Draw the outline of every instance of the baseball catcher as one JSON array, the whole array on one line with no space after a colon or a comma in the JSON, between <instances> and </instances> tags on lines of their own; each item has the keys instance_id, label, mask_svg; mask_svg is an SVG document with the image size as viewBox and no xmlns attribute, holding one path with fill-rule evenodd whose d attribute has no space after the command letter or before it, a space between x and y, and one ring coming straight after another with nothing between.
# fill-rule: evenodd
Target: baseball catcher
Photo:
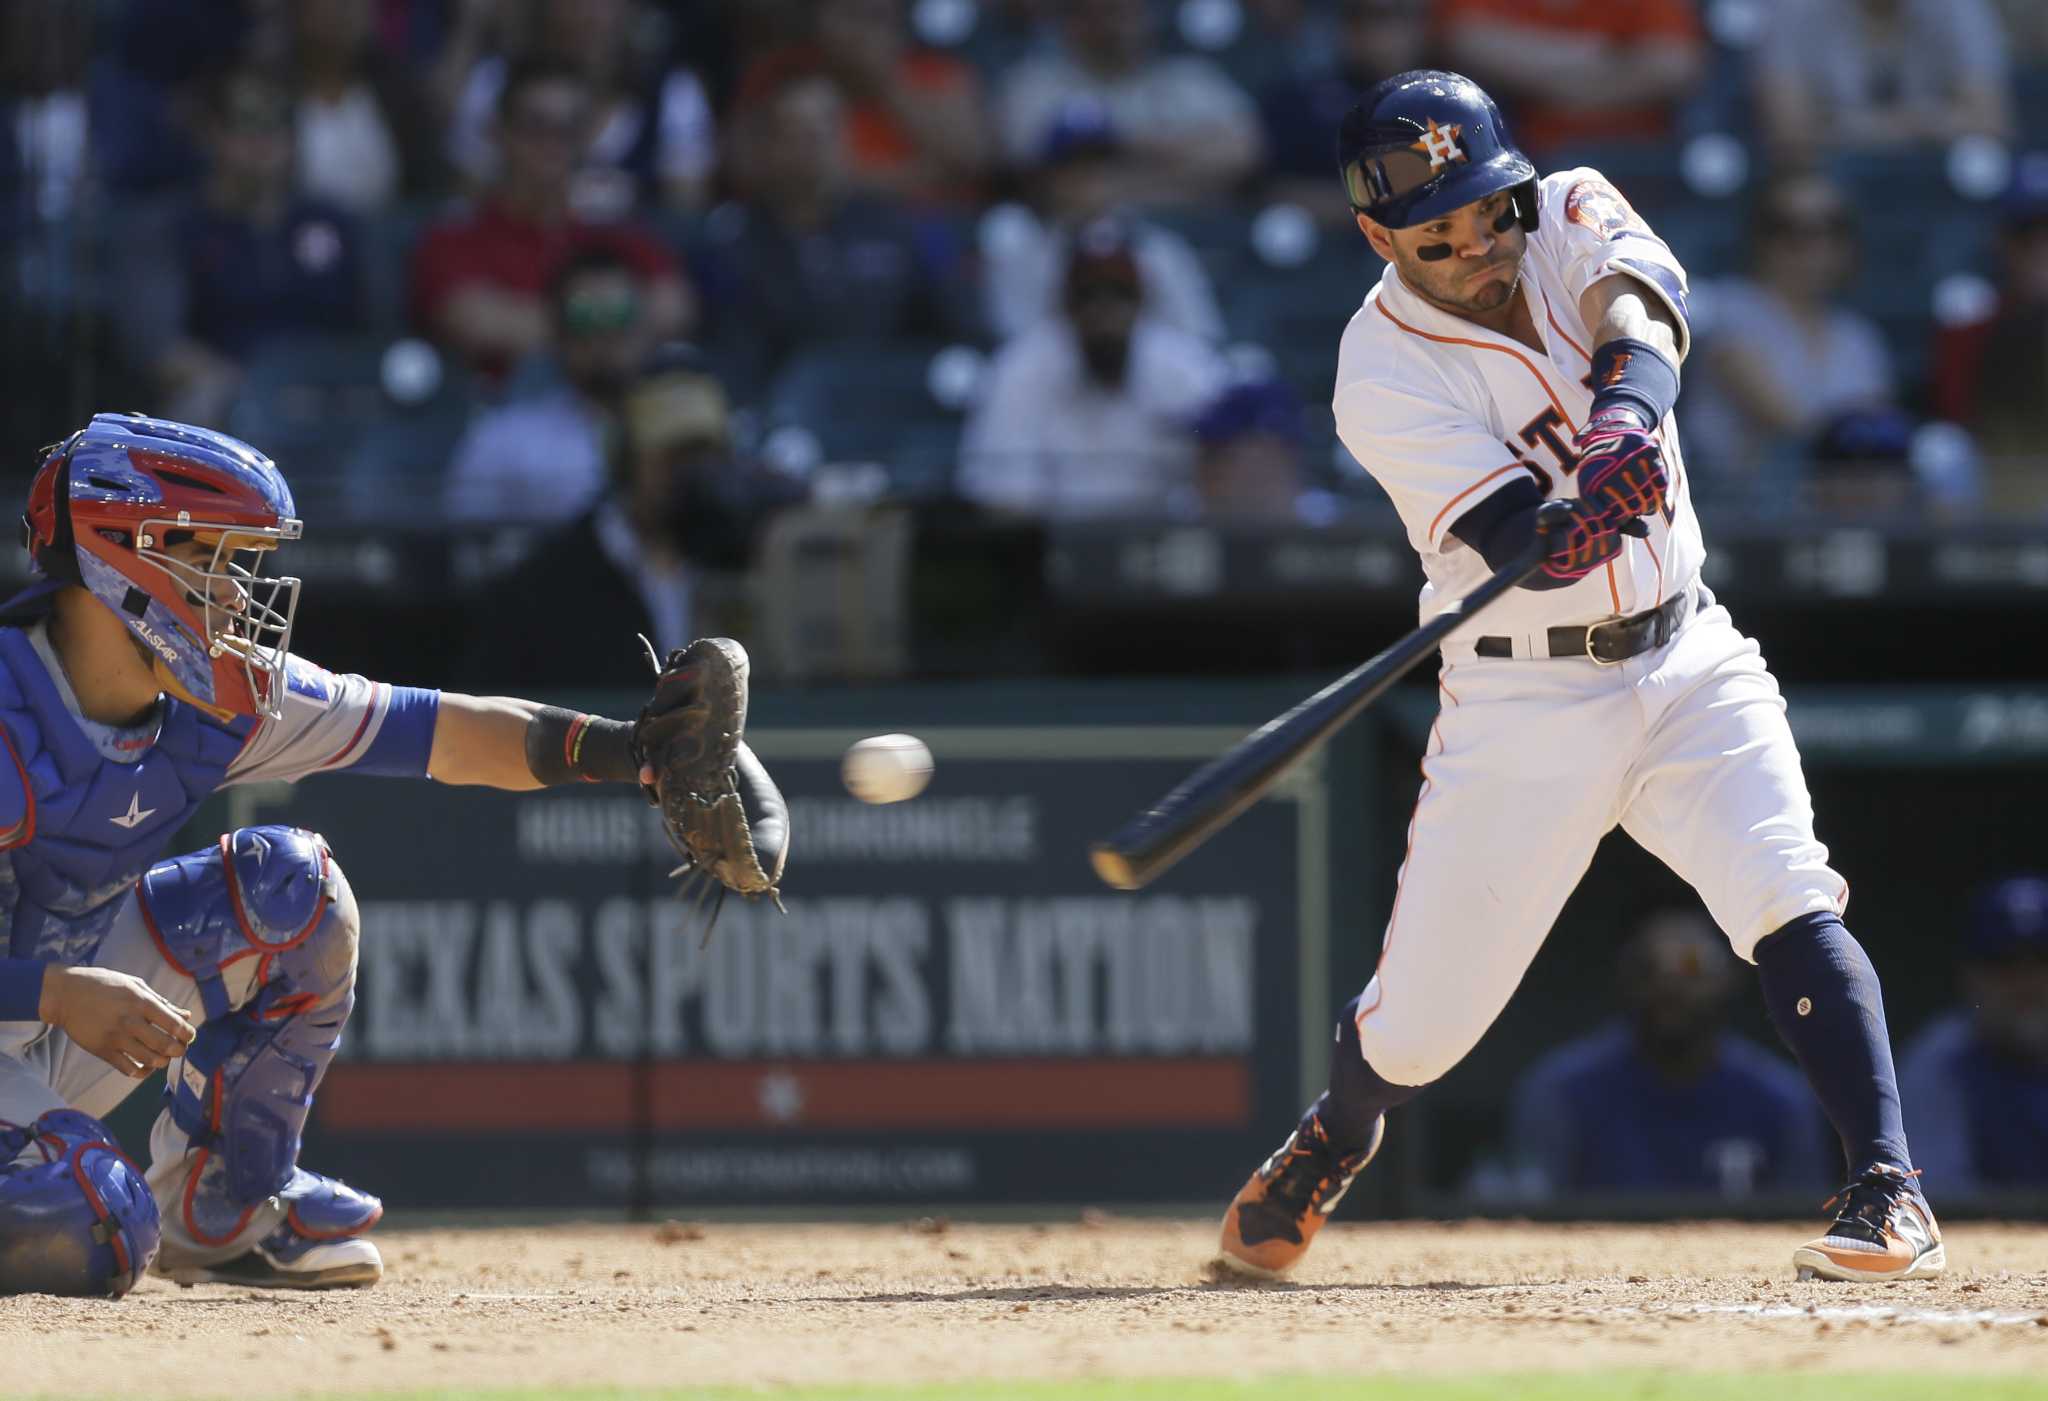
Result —
<instances>
[{"instance_id":1,"label":"baseball catcher","mask_svg":"<svg viewBox=\"0 0 2048 1401\"><path fill-rule=\"evenodd\" d=\"M744 741L749 668L737 642L706 638L671 653L635 721L610 720L529 701L395 686L323 670L290 650L300 580L264 571L265 560L303 532L277 465L248 444L212 431L142 416L105 413L40 456L23 525L36 582L0 607L0 1291L121 1296L148 1270L178 1281L305 1289L372 1285L382 1276L381 1255L365 1235L382 1215L378 1199L298 1164L302 1128L353 1005L359 918L347 878L322 835L279 825L240 828L197 851L159 861L161 848L205 798L228 785L342 771L519 790L583 782L637 783L656 806L696 896L776 896L788 845L787 806ZM122 1152L101 1119L155 1068L170 1072L145 1171Z\"/></svg>"}]
</instances>

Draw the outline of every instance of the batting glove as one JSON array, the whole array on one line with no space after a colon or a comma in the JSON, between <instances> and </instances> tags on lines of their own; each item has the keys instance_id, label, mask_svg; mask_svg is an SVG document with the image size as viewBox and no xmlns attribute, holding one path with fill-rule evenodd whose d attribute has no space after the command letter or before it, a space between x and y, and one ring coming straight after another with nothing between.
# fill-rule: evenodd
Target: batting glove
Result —
<instances>
[{"instance_id":1,"label":"batting glove","mask_svg":"<svg viewBox=\"0 0 2048 1401\"><path fill-rule=\"evenodd\" d=\"M1595 413L1574 440L1573 446L1578 455L1577 482L1581 498L1626 520L1662 513L1667 505L1669 486L1660 446L1644 428L1639 417L1628 408L1616 406Z\"/></svg>"}]
</instances>

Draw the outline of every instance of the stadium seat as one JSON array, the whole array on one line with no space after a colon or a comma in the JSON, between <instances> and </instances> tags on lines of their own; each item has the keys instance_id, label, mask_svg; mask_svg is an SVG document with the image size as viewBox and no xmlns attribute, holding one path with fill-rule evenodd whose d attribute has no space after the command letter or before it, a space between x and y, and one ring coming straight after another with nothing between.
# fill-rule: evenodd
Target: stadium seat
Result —
<instances>
[{"instance_id":1,"label":"stadium seat","mask_svg":"<svg viewBox=\"0 0 2048 1401\"><path fill-rule=\"evenodd\" d=\"M1220 292L1227 287L1249 255L1251 214L1239 209L1219 206L1146 207L1141 212L1146 220L1176 234L1186 242L1201 262L1213 286Z\"/></svg>"},{"instance_id":2,"label":"stadium seat","mask_svg":"<svg viewBox=\"0 0 2048 1401\"><path fill-rule=\"evenodd\" d=\"M898 487L907 492L932 489L950 476L950 458L960 432L960 413L936 401L927 383L932 359L941 346L924 342L858 343L820 345L797 355L776 378L765 399L764 430L803 427L817 438L826 461L872 461L887 465Z\"/></svg>"},{"instance_id":3,"label":"stadium seat","mask_svg":"<svg viewBox=\"0 0 2048 1401\"><path fill-rule=\"evenodd\" d=\"M1311 403L1327 403L1333 387L1338 344L1346 323L1381 274L1382 265L1364 241L1341 229L1324 233L1305 261L1293 267L1275 268L1248 256L1238 276L1223 288L1226 319L1232 338L1263 345L1273 356L1280 374Z\"/></svg>"},{"instance_id":4,"label":"stadium seat","mask_svg":"<svg viewBox=\"0 0 2048 1401\"><path fill-rule=\"evenodd\" d=\"M225 430L253 443L279 462L295 483L337 479L360 436L385 410L379 376L384 344L375 338L351 336L297 336L270 342L251 357L241 391L229 411Z\"/></svg>"},{"instance_id":5,"label":"stadium seat","mask_svg":"<svg viewBox=\"0 0 2048 1401\"><path fill-rule=\"evenodd\" d=\"M363 275L368 327L379 334L396 335L409 325L410 270L412 254L424 229L443 212L440 202L420 201L398 204L362 219Z\"/></svg>"}]
</instances>

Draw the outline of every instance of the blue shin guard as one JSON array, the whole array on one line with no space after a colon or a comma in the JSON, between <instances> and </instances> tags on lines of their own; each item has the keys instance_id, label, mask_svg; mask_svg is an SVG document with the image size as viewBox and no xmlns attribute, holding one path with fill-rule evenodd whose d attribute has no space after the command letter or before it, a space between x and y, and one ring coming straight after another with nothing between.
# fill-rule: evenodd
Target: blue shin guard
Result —
<instances>
[{"instance_id":1,"label":"blue shin guard","mask_svg":"<svg viewBox=\"0 0 2048 1401\"><path fill-rule=\"evenodd\" d=\"M377 1199L296 1167L302 1132L316 1089L339 1047L341 1029L352 1008L358 928L355 902L321 837L286 827L257 827L230 832L217 847L159 864L142 878L141 905L164 957L196 980L207 1017L166 1090L168 1114L193 1155L175 1203L164 1201L184 1245L210 1251L241 1246L258 1210L274 1203L286 1209L278 1228L314 1239L334 1239L368 1230L382 1213Z\"/></svg>"},{"instance_id":2,"label":"blue shin guard","mask_svg":"<svg viewBox=\"0 0 2048 1401\"><path fill-rule=\"evenodd\" d=\"M160 1215L141 1173L121 1152L104 1124L76 1110L51 1110L25 1126L0 1121L0 1295L32 1292L119 1298L137 1282L157 1252L160 1239ZM42 1161L16 1161L32 1153Z\"/></svg>"}]
</instances>

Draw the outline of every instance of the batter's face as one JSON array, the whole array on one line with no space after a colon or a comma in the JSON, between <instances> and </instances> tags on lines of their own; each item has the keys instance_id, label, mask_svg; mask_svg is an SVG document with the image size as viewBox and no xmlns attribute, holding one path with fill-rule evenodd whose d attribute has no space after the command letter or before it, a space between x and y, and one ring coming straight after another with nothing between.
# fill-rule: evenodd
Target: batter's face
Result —
<instances>
[{"instance_id":1,"label":"batter's face","mask_svg":"<svg viewBox=\"0 0 2048 1401\"><path fill-rule=\"evenodd\" d=\"M1395 265L1404 282L1427 301L1452 314L1488 324L1501 318L1509 308L1519 280L1520 264L1527 248L1527 235L1515 217L1510 191L1503 190L1430 221L1403 229L1389 229L1360 214L1357 221L1376 252Z\"/></svg>"}]
</instances>

